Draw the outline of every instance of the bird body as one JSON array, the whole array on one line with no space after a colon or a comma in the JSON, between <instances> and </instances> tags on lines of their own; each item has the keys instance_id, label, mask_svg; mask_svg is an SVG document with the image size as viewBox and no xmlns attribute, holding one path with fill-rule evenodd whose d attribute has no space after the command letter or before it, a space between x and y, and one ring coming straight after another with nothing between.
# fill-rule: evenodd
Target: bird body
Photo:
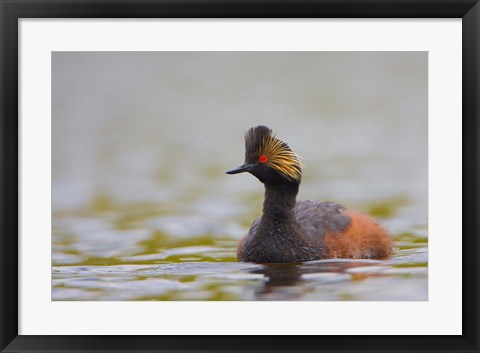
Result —
<instances>
[{"instance_id":1,"label":"bird body","mask_svg":"<svg viewBox=\"0 0 480 353\"><path fill-rule=\"evenodd\" d=\"M301 179L301 165L296 154L286 144L275 136L270 129L264 126L257 126L246 132L245 139L246 152L245 163L241 166L226 173L231 174L248 172L257 177L265 186L265 195L262 215L254 221L248 233L239 243L237 257L239 261L260 263L275 262L297 262L329 258L385 258L392 254L392 240L389 232L372 217L348 210L335 202L315 201L296 201Z\"/></svg>"}]
</instances>

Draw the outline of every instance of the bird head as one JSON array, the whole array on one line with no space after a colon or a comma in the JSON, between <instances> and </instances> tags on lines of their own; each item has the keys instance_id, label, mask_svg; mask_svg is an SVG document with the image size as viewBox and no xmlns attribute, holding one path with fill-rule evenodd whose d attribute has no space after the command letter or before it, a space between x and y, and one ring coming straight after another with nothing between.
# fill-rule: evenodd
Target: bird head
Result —
<instances>
[{"instance_id":1,"label":"bird head","mask_svg":"<svg viewBox=\"0 0 480 353\"><path fill-rule=\"evenodd\" d=\"M265 126L257 126L249 129L245 134L245 163L239 167L225 172L228 174L235 174L244 172L248 172L257 177L261 182L266 184L291 183L300 183L301 177L301 165L298 155L293 152L285 142L279 139L273 134L272 130Z\"/></svg>"}]
</instances>

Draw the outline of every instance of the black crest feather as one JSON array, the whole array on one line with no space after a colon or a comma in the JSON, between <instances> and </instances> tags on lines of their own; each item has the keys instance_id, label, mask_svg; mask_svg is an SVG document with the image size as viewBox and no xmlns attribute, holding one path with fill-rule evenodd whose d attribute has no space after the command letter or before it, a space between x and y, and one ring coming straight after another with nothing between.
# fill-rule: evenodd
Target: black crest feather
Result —
<instances>
[{"instance_id":1,"label":"black crest feather","mask_svg":"<svg viewBox=\"0 0 480 353\"><path fill-rule=\"evenodd\" d=\"M261 125L254 127L250 128L245 134L245 148L247 156L255 155L259 153L261 148L262 142L270 138L273 134L272 130L265 126Z\"/></svg>"}]
</instances>

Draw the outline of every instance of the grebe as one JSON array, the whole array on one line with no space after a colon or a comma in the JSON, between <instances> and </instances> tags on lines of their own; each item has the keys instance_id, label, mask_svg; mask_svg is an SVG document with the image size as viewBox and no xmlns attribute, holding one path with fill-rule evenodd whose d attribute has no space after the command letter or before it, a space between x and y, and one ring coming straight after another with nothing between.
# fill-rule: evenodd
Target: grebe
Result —
<instances>
[{"instance_id":1,"label":"grebe","mask_svg":"<svg viewBox=\"0 0 480 353\"><path fill-rule=\"evenodd\" d=\"M265 186L265 195L262 215L254 221L247 235L242 238L238 246L237 257L239 261L259 263L280 262L299 262L330 258L347 258L360 259L385 258L391 256L393 242L388 230L370 216L348 210L335 202L315 201L296 201L302 175L301 164L297 156L286 143L277 138L267 126L257 126L248 130L245 135L245 163L238 168L225 172L229 174L248 172L258 178Z\"/></svg>"}]
</instances>

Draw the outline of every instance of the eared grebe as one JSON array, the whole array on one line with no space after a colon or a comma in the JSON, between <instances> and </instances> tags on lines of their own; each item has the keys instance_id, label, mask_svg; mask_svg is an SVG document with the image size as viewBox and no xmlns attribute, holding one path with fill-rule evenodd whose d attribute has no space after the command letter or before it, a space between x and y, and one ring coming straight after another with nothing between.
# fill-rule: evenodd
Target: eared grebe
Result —
<instances>
[{"instance_id":1,"label":"eared grebe","mask_svg":"<svg viewBox=\"0 0 480 353\"><path fill-rule=\"evenodd\" d=\"M297 262L329 258L385 258L392 254L392 239L388 231L372 217L346 209L342 206L333 202L309 201L295 202L302 176L301 165L297 156L286 143L278 139L267 126L256 126L247 131L245 135L245 163L238 168L228 171L227 175L248 172L258 178L265 186L265 194L262 216L254 221L248 233L239 243L237 257L239 261L260 263L275 262Z\"/></svg>"}]
</instances>

